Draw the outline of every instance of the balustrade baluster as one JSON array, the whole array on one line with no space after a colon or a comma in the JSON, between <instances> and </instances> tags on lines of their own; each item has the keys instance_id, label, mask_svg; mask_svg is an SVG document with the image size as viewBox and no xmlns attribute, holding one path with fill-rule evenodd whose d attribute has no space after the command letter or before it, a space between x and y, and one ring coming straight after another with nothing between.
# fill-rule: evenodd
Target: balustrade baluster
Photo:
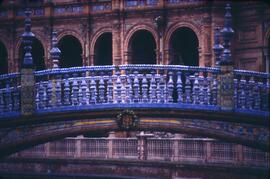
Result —
<instances>
[{"instance_id":1,"label":"balustrade baluster","mask_svg":"<svg viewBox=\"0 0 270 179\"><path fill-rule=\"evenodd\" d=\"M193 85L193 94L192 92L193 98L193 104L199 104L200 102L200 91L199 78L199 74L197 73L195 73L195 77Z\"/></svg>"},{"instance_id":2,"label":"balustrade baluster","mask_svg":"<svg viewBox=\"0 0 270 179\"><path fill-rule=\"evenodd\" d=\"M180 71L178 71L177 74L177 89L178 99L178 103L182 103L183 101L183 86L181 76L182 72Z\"/></svg>"},{"instance_id":3,"label":"balustrade baluster","mask_svg":"<svg viewBox=\"0 0 270 179\"><path fill-rule=\"evenodd\" d=\"M45 106L49 108L52 107L52 103L53 91L53 85L51 80L48 80L47 87L47 104L46 102L47 105Z\"/></svg>"},{"instance_id":4,"label":"balustrade baluster","mask_svg":"<svg viewBox=\"0 0 270 179\"><path fill-rule=\"evenodd\" d=\"M61 83L62 79L61 81L61 76L59 75L56 76L55 92L56 96L55 94L56 98L56 106L61 106L62 104L62 97L61 93L62 89Z\"/></svg>"},{"instance_id":5,"label":"balustrade baluster","mask_svg":"<svg viewBox=\"0 0 270 179\"><path fill-rule=\"evenodd\" d=\"M241 76L240 84L239 88L240 86L240 105L239 107L243 109L245 109L246 105L245 106L246 100L246 96L247 98L245 90L246 85L246 81L244 76Z\"/></svg>"},{"instance_id":6,"label":"balustrade baluster","mask_svg":"<svg viewBox=\"0 0 270 179\"><path fill-rule=\"evenodd\" d=\"M81 101L81 105L88 105L89 103L89 92L86 80L86 77L83 76L81 80L81 89L80 87L81 91L82 98ZM88 89L88 93L87 91Z\"/></svg>"},{"instance_id":7,"label":"balustrade baluster","mask_svg":"<svg viewBox=\"0 0 270 179\"><path fill-rule=\"evenodd\" d=\"M79 85L76 77L74 78L69 79L71 80L71 82L72 86L70 87L72 88L71 101L73 106L79 105Z\"/></svg>"},{"instance_id":8,"label":"balustrade baluster","mask_svg":"<svg viewBox=\"0 0 270 179\"><path fill-rule=\"evenodd\" d=\"M260 99L259 104L259 109L257 110L262 110L264 98L263 100L264 96L263 93L263 82L261 81L258 82L259 91L259 95ZM257 79L260 80L264 80L262 79Z\"/></svg>"},{"instance_id":9,"label":"balustrade baluster","mask_svg":"<svg viewBox=\"0 0 270 179\"><path fill-rule=\"evenodd\" d=\"M161 79L160 78L160 74L158 74L156 75L157 87L156 93L157 97L157 103L161 103L161 97L160 84Z\"/></svg>"},{"instance_id":10,"label":"balustrade baluster","mask_svg":"<svg viewBox=\"0 0 270 179\"><path fill-rule=\"evenodd\" d=\"M40 109L40 93L39 95L40 87L40 83L38 83L40 82L36 83L36 100L35 98L36 108L37 110Z\"/></svg>"},{"instance_id":11,"label":"balustrade baluster","mask_svg":"<svg viewBox=\"0 0 270 179\"><path fill-rule=\"evenodd\" d=\"M233 97L234 101L234 107L235 109L238 108L238 81L237 76L233 81L234 89L234 93Z\"/></svg>"},{"instance_id":12,"label":"balustrade baluster","mask_svg":"<svg viewBox=\"0 0 270 179\"><path fill-rule=\"evenodd\" d=\"M173 77L173 72L171 71L168 72L169 78L167 85L167 101L168 103L172 103L173 101L173 90L174 86Z\"/></svg>"},{"instance_id":13,"label":"balustrade baluster","mask_svg":"<svg viewBox=\"0 0 270 179\"><path fill-rule=\"evenodd\" d=\"M66 106L71 105L71 101L70 100L71 96L70 89L70 83L68 77L69 76L65 76L64 83L64 100L63 98L64 102L65 107Z\"/></svg>"},{"instance_id":14,"label":"balustrade baluster","mask_svg":"<svg viewBox=\"0 0 270 179\"><path fill-rule=\"evenodd\" d=\"M107 102L109 103L113 103L113 87L112 74L109 73L109 75L107 83Z\"/></svg>"},{"instance_id":15,"label":"balustrade baluster","mask_svg":"<svg viewBox=\"0 0 270 179\"><path fill-rule=\"evenodd\" d=\"M247 105L246 103L247 109L253 109L253 100L254 102L253 94L254 84L254 80L253 76L251 76L248 82L247 87L247 94L248 92L247 97Z\"/></svg>"},{"instance_id":16,"label":"balustrade baluster","mask_svg":"<svg viewBox=\"0 0 270 179\"><path fill-rule=\"evenodd\" d=\"M133 101L133 96L132 83L131 74L128 73L128 71L126 71L127 84L126 85L126 103L132 103Z\"/></svg>"},{"instance_id":17,"label":"balustrade baluster","mask_svg":"<svg viewBox=\"0 0 270 179\"><path fill-rule=\"evenodd\" d=\"M151 73L151 77L149 90L150 96L150 102L152 103L156 103L157 101L157 97L156 93L157 87L155 79L155 73L152 69Z\"/></svg>"},{"instance_id":18,"label":"balustrade baluster","mask_svg":"<svg viewBox=\"0 0 270 179\"><path fill-rule=\"evenodd\" d=\"M5 110L9 112L13 111L12 110L12 103L11 92L10 83L8 79L6 82L5 94L4 92L5 96L4 94L5 100L6 106L5 104L6 109Z\"/></svg>"},{"instance_id":19,"label":"balustrade baluster","mask_svg":"<svg viewBox=\"0 0 270 179\"><path fill-rule=\"evenodd\" d=\"M206 105L211 105L211 83L213 79L212 77L207 77L207 91L206 89L207 93L206 100Z\"/></svg>"},{"instance_id":20,"label":"balustrade baluster","mask_svg":"<svg viewBox=\"0 0 270 179\"><path fill-rule=\"evenodd\" d=\"M0 89L0 113L3 113L4 111L5 106L4 99L4 90L2 89Z\"/></svg>"},{"instance_id":21,"label":"balustrade baluster","mask_svg":"<svg viewBox=\"0 0 270 179\"><path fill-rule=\"evenodd\" d=\"M114 87L114 93L115 91L114 99L114 103L121 103L121 84L120 71L118 70L116 70L115 75L116 81Z\"/></svg>"},{"instance_id":22,"label":"balustrade baluster","mask_svg":"<svg viewBox=\"0 0 270 179\"><path fill-rule=\"evenodd\" d=\"M134 86L133 84L134 92L134 103L138 103L139 101L140 96L139 93L139 89L140 91L139 86L138 71L134 71Z\"/></svg>"},{"instance_id":23,"label":"balustrade baluster","mask_svg":"<svg viewBox=\"0 0 270 179\"><path fill-rule=\"evenodd\" d=\"M256 82L254 86L254 108L255 110L259 110L260 108L261 99L260 96L259 82Z\"/></svg>"},{"instance_id":24,"label":"balustrade baluster","mask_svg":"<svg viewBox=\"0 0 270 179\"><path fill-rule=\"evenodd\" d=\"M124 75L120 75L121 85L121 103L125 103L126 95L126 75L122 74Z\"/></svg>"},{"instance_id":25,"label":"balustrade baluster","mask_svg":"<svg viewBox=\"0 0 270 179\"><path fill-rule=\"evenodd\" d=\"M43 109L47 108L48 97L47 92L48 94L47 90L48 82L47 81L43 81L42 84L43 88L43 92L42 99Z\"/></svg>"},{"instance_id":26,"label":"balustrade baluster","mask_svg":"<svg viewBox=\"0 0 270 179\"><path fill-rule=\"evenodd\" d=\"M148 95L147 92L148 94L148 90L147 87L148 89L148 84L146 76L146 75L147 74L143 75L142 84L142 103L147 103L148 101Z\"/></svg>"},{"instance_id":27,"label":"balustrade baluster","mask_svg":"<svg viewBox=\"0 0 270 179\"><path fill-rule=\"evenodd\" d=\"M96 80L94 74L94 72L90 78L90 92L91 96L90 103L92 104L96 104L97 100L97 93L96 84Z\"/></svg>"},{"instance_id":28,"label":"balustrade baluster","mask_svg":"<svg viewBox=\"0 0 270 179\"><path fill-rule=\"evenodd\" d=\"M99 103L104 103L105 101L105 89L104 76L102 72L99 78Z\"/></svg>"},{"instance_id":29,"label":"balustrade baluster","mask_svg":"<svg viewBox=\"0 0 270 179\"><path fill-rule=\"evenodd\" d=\"M203 104L205 105L209 105L209 91L211 90L208 90L210 84L209 83L209 79L207 75L207 73L205 73L204 80L203 85L204 83L203 91L204 89L204 95Z\"/></svg>"},{"instance_id":30,"label":"balustrade baluster","mask_svg":"<svg viewBox=\"0 0 270 179\"><path fill-rule=\"evenodd\" d=\"M77 78L78 88L78 105L80 105L80 107L83 103L83 99L81 98L83 98L82 89L81 82L82 84L82 78Z\"/></svg>"},{"instance_id":31,"label":"balustrade baluster","mask_svg":"<svg viewBox=\"0 0 270 179\"><path fill-rule=\"evenodd\" d=\"M269 111L269 105L270 101L269 100L270 92L270 88L269 79L266 79L266 81L264 95L263 100L264 98L263 109L263 110L268 111Z\"/></svg>"},{"instance_id":32,"label":"balustrade baluster","mask_svg":"<svg viewBox=\"0 0 270 179\"><path fill-rule=\"evenodd\" d=\"M200 87L199 97L199 104L202 104L200 105L204 104L204 100L205 92L204 90L205 86L204 84L205 80L204 82L205 79L203 75L201 76L199 76L199 81L198 79L199 83L199 89Z\"/></svg>"},{"instance_id":33,"label":"balustrade baluster","mask_svg":"<svg viewBox=\"0 0 270 179\"><path fill-rule=\"evenodd\" d=\"M190 77L188 72L186 72L185 75L186 75L185 90L185 97L186 103L191 103L191 86Z\"/></svg>"},{"instance_id":34,"label":"balustrade baluster","mask_svg":"<svg viewBox=\"0 0 270 179\"><path fill-rule=\"evenodd\" d=\"M164 72L165 71L161 71L160 78L160 103L164 103L165 102L166 92L166 86L165 79L166 81L166 76Z\"/></svg>"},{"instance_id":35,"label":"balustrade baluster","mask_svg":"<svg viewBox=\"0 0 270 179\"><path fill-rule=\"evenodd\" d=\"M218 90L217 75L216 73L213 73L213 78L212 93L212 105L217 105Z\"/></svg>"},{"instance_id":36,"label":"balustrade baluster","mask_svg":"<svg viewBox=\"0 0 270 179\"><path fill-rule=\"evenodd\" d=\"M269 95L268 91L269 87L269 82L267 81L266 80L264 84L262 84L262 96L261 94L262 98L262 109L263 111L267 111L269 108Z\"/></svg>"}]
</instances>

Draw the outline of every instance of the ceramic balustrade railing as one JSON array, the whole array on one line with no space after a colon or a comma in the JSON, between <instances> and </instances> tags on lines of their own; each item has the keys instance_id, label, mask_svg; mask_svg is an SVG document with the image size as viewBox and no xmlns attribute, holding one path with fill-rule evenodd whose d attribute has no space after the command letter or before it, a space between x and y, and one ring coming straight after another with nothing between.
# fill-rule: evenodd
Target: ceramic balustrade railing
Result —
<instances>
[{"instance_id":1,"label":"ceramic balustrade railing","mask_svg":"<svg viewBox=\"0 0 270 179\"><path fill-rule=\"evenodd\" d=\"M219 70L216 68L209 68L178 66L150 65L122 65L117 67L113 66L98 67L88 67L68 69L62 69L39 72L36 73L37 83L37 92L36 99L37 109L48 109L61 106L81 106L97 104L134 104L138 103L143 104L187 104L200 106L217 106L218 83L217 76Z\"/></svg>"},{"instance_id":2,"label":"ceramic balustrade railing","mask_svg":"<svg viewBox=\"0 0 270 179\"><path fill-rule=\"evenodd\" d=\"M8 115L12 115L19 114L20 110L20 74L16 73L12 73L8 74L0 75L0 116L4 117Z\"/></svg>"},{"instance_id":3,"label":"ceramic balustrade railing","mask_svg":"<svg viewBox=\"0 0 270 179\"><path fill-rule=\"evenodd\" d=\"M235 109L253 111L251 110L262 111L269 111L269 107L270 85L270 74L268 73L255 72L242 70L234 70L234 95Z\"/></svg>"},{"instance_id":4,"label":"ceramic balustrade railing","mask_svg":"<svg viewBox=\"0 0 270 179\"><path fill-rule=\"evenodd\" d=\"M210 109L219 110L220 108L218 101L220 83L218 79L220 72L220 68L200 67L173 65L122 65L118 66L96 66L84 67L62 68L39 71L35 72L36 88L36 112L42 111L47 112L54 109L61 110L65 108L69 108L80 109L77 107L93 108L98 106L101 108L106 108L105 104L112 106L126 105L130 107L134 106L155 107L165 106L171 108L176 107L180 108L187 107L194 109ZM236 111L245 112L250 112L269 113L269 93L270 89L269 84L270 74L257 72L234 70L234 107ZM20 114L20 74L16 73L0 75L0 112L2 118L13 113Z\"/></svg>"}]
</instances>

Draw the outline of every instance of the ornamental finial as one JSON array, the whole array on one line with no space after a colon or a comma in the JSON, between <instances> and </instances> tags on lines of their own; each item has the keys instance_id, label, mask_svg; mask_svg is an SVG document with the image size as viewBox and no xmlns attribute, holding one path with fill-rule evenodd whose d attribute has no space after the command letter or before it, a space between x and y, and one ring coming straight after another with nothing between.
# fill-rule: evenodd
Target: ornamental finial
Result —
<instances>
[{"instance_id":1,"label":"ornamental finial","mask_svg":"<svg viewBox=\"0 0 270 179\"><path fill-rule=\"evenodd\" d=\"M24 20L25 26L25 30L23 34L22 35L22 39L24 47L24 54L22 66L24 68L33 68L33 60L32 55L31 53L33 40L35 36L31 31L31 20L30 16L32 12L30 9L31 8L26 8L25 11L25 22Z\"/></svg>"},{"instance_id":2,"label":"ornamental finial","mask_svg":"<svg viewBox=\"0 0 270 179\"><path fill-rule=\"evenodd\" d=\"M230 4L227 4L225 10L226 10L225 17L225 22L224 27L221 31L222 36L224 41L224 48L223 55L222 59L221 64L228 65L232 65L233 63L232 59L231 58L231 52L229 48L230 48L230 42L233 36L234 32L234 30L232 28L232 21L231 8Z\"/></svg>"},{"instance_id":3,"label":"ornamental finial","mask_svg":"<svg viewBox=\"0 0 270 179\"><path fill-rule=\"evenodd\" d=\"M52 33L52 49L50 51L51 58L53 63L53 68L58 68L59 66L59 61L61 52L59 48L58 49L57 37L57 33L58 32L54 31Z\"/></svg>"},{"instance_id":4,"label":"ornamental finial","mask_svg":"<svg viewBox=\"0 0 270 179\"><path fill-rule=\"evenodd\" d=\"M215 56L215 65L218 66L219 66L221 58L221 54L223 50L223 46L220 43L220 35L219 28L217 27L215 28L214 39L214 44L213 49Z\"/></svg>"}]
</instances>

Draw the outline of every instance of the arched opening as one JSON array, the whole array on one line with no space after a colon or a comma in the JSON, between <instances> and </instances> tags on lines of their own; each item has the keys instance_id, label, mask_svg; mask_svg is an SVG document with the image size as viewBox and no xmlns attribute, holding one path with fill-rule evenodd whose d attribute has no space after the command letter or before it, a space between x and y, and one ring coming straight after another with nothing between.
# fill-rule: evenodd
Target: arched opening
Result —
<instances>
[{"instance_id":1,"label":"arched opening","mask_svg":"<svg viewBox=\"0 0 270 179\"><path fill-rule=\"evenodd\" d=\"M65 35L59 42L59 48L61 51L60 66L61 68L65 68L81 66L83 65L82 56L82 47L78 39L71 35Z\"/></svg>"},{"instance_id":2,"label":"arched opening","mask_svg":"<svg viewBox=\"0 0 270 179\"><path fill-rule=\"evenodd\" d=\"M144 30L140 30L136 32L132 35L132 36L129 43L129 48L130 56L129 63L134 64L156 64L156 45L155 40L153 36L150 31Z\"/></svg>"},{"instance_id":3,"label":"arched opening","mask_svg":"<svg viewBox=\"0 0 270 179\"><path fill-rule=\"evenodd\" d=\"M169 64L174 65L199 66L199 59L198 46L199 44L198 39L195 33L192 29L185 27L183 27L178 29L171 35L169 44L170 46L169 50L170 52Z\"/></svg>"},{"instance_id":4,"label":"arched opening","mask_svg":"<svg viewBox=\"0 0 270 179\"><path fill-rule=\"evenodd\" d=\"M36 38L34 38L33 41L31 53L32 55L34 67L36 71L45 70L44 52L44 49L42 43ZM20 62L20 68L21 66L22 65L25 52L24 51L24 45L22 44L21 43L19 52Z\"/></svg>"},{"instance_id":5,"label":"arched opening","mask_svg":"<svg viewBox=\"0 0 270 179\"><path fill-rule=\"evenodd\" d=\"M97 40L94 49L94 65L112 65L112 33L108 33L110 32L102 34Z\"/></svg>"},{"instance_id":6,"label":"arched opening","mask_svg":"<svg viewBox=\"0 0 270 179\"><path fill-rule=\"evenodd\" d=\"M0 74L4 74L8 73L8 61L7 59L8 55L7 50L4 44L0 41Z\"/></svg>"}]
</instances>

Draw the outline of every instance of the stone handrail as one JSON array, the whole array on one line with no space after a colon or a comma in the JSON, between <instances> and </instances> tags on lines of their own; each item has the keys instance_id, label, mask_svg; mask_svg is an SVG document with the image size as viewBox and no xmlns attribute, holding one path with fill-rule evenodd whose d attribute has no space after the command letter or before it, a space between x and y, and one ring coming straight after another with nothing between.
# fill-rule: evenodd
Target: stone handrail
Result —
<instances>
[{"instance_id":1,"label":"stone handrail","mask_svg":"<svg viewBox=\"0 0 270 179\"><path fill-rule=\"evenodd\" d=\"M59 141L42 144L12 155L11 157L30 157L39 158L74 158L81 159L79 158L88 159L94 158L107 159L124 159L156 161L168 161L184 163L186 162L190 163L213 164L232 164L236 166L246 166L269 167L269 153L236 144L223 142L211 139L193 138L146 138L141 138L67 138ZM148 142L141 142L141 140L145 140Z\"/></svg>"},{"instance_id":2,"label":"stone handrail","mask_svg":"<svg viewBox=\"0 0 270 179\"><path fill-rule=\"evenodd\" d=\"M126 105L133 106L144 105L144 107L160 107L172 104L171 106L178 108L188 106L192 109L221 110L219 102L220 94L220 79L221 71L219 67L202 67L175 65L153 65L139 65L101 66L75 67L69 68L61 68L39 71L34 72L36 86L35 90L36 98L36 113L45 112L66 110L67 109L94 108L101 105ZM270 74L257 72L238 70L233 70L234 78L233 84L227 84L233 86L234 95L233 97L234 103L233 110L238 112L253 113L260 115L269 115L269 103L268 99L270 88L269 82ZM1 117L20 115L20 73L0 75L0 111Z\"/></svg>"}]
</instances>

